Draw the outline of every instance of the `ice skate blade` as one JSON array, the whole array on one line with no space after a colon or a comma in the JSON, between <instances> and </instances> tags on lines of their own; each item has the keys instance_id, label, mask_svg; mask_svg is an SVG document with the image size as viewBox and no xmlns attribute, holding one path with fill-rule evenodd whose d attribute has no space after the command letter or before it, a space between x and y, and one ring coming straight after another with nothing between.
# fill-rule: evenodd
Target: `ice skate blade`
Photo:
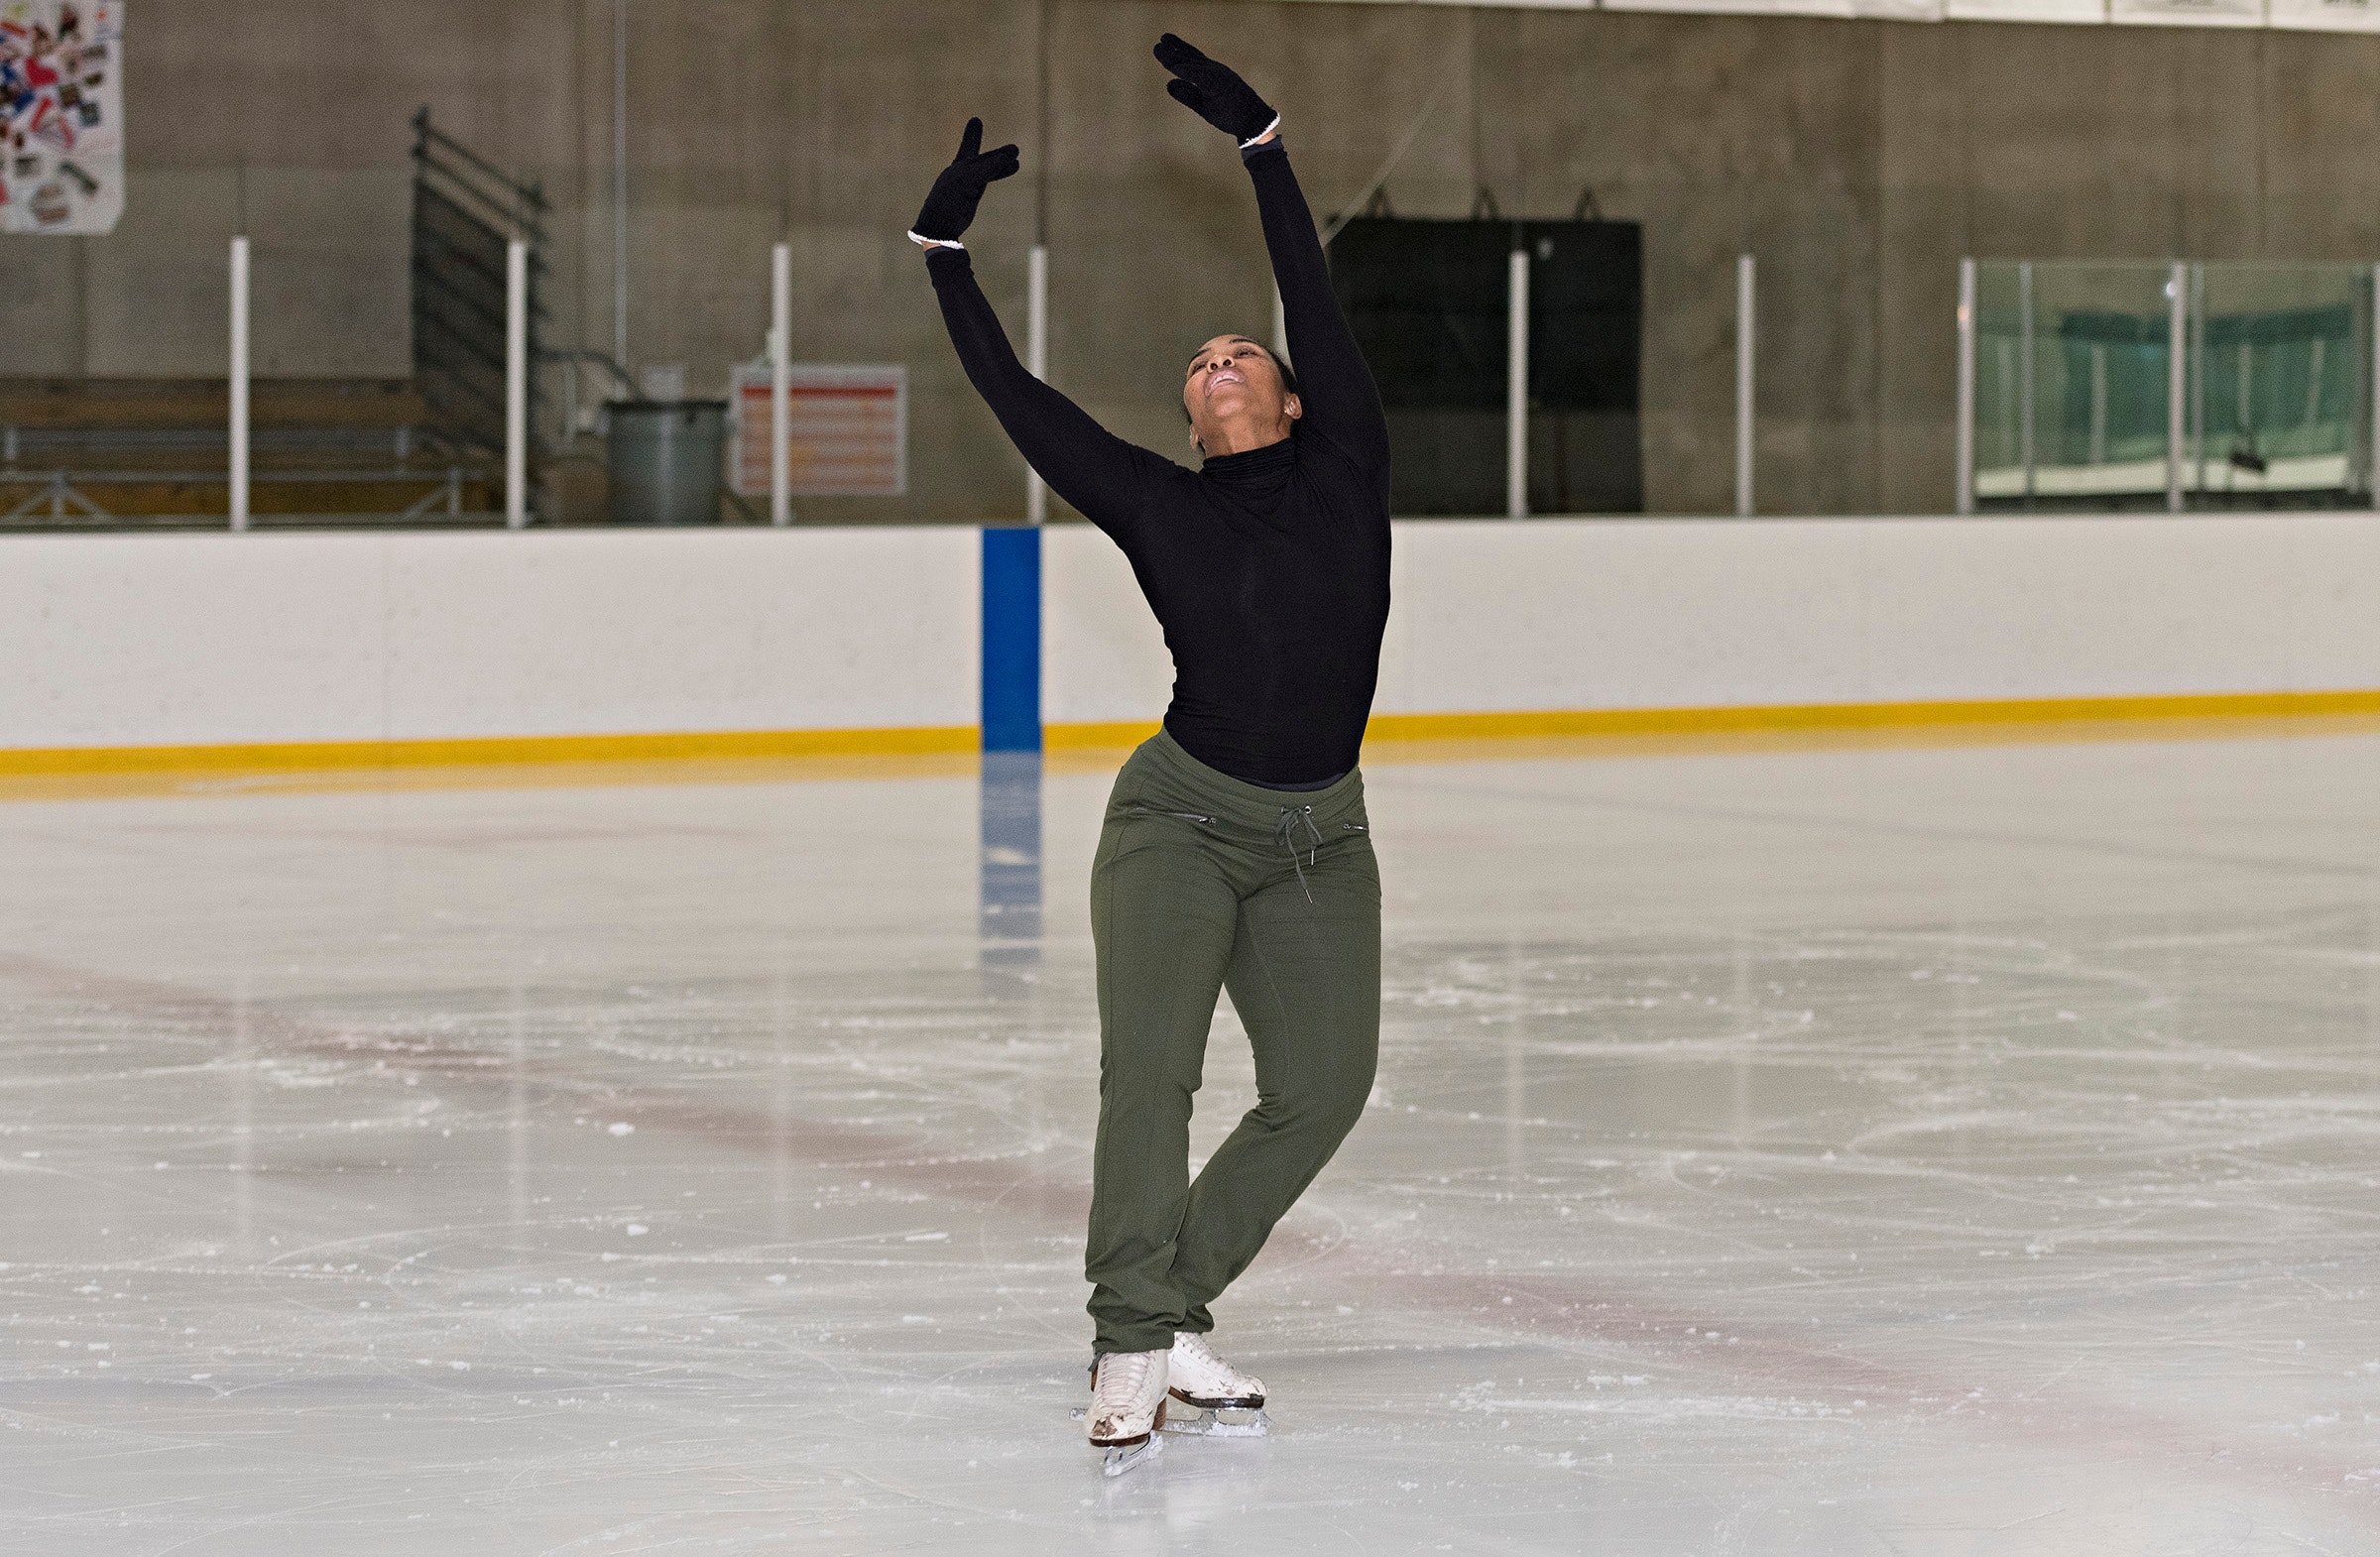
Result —
<instances>
[{"instance_id":1,"label":"ice skate blade","mask_svg":"<svg viewBox=\"0 0 2380 1557\"><path fill-rule=\"evenodd\" d=\"M1267 1437L1270 1424L1268 1415L1261 1407L1234 1406L1205 1407L1177 1398L1170 1402L1162 1431L1195 1436L1242 1437Z\"/></svg>"},{"instance_id":2,"label":"ice skate blade","mask_svg":"<svg viewBox=\"0 0 2380 1557\"><path fill-rule=\"evenodd\" d=\"M1108 1447L1103 1461L1103 1475L1108 1478L1119 1477L1162 1453L1163 1441L1157 1432L1153 1432L1139 1443Z\"/></svg>"}]
</instances>

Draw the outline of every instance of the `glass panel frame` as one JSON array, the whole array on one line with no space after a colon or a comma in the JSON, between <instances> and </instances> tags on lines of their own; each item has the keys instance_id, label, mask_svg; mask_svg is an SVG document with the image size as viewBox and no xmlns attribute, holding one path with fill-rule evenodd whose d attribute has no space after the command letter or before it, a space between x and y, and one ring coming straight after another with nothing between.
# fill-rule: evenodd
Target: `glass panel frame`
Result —
<instances>
[{"instance_id":1,"label":"glass panel frame","mask_svg":"<svg viewBox=\"0 0 2380 1557\"><path fill-rule=\"evenodd\" d=\"M2373 503L2375 271L2367 264L2315 262L2195 262L2182 270L2183 396L2179 427L2172 417L2173 262L1977 260L1972 392L1973 496L1976 512L2098 512L2168 508L2177 456L2183 509L2370 507Z\"/></svg>"}]
</instances>

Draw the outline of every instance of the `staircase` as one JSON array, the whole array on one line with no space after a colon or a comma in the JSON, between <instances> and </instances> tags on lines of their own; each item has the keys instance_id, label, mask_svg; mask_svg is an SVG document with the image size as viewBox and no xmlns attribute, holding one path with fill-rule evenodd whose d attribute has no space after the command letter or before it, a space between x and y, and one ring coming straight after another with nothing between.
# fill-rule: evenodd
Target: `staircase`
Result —
<instances>
[{"instance_id":1,"label":"staircase","mask_svg":"<svg viewBox=\"0 0 2380 1557\"><path fill-rule=\"evenodd\" d=\"M426 412L426 425L451 445L501 459L505 439L507 245L517 235L529 244L529 350L532 363L538 362L547 320L542 296L548 273L545 257L547 205L538 182L515 180L433 126L426 105L415 115L411 273L414 381ZM530 374L531 489L540 457L538 374Z\"/></svg>"}]
</instances>

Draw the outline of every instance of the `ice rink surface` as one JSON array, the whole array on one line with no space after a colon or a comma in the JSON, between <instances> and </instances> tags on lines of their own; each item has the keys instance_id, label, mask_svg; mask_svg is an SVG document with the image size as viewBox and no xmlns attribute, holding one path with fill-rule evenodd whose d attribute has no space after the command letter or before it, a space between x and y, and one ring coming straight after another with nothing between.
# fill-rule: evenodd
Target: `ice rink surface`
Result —
<instances>
[{"instance_id":1,"label":"ice rink surface","mask_svg":"<svg viewBox=\"0 0 2380 1557\"><path fill-rule=\"evenodd\" d=\"M0 804L1 1552L33 1554L1222 1553L2359 1557L2380 1536L2380 735L2312 730L2226 738L1818 749L1455 751L1368 768L1388 908L1381 1083L1366 1122L1218 1312L1217 1343L1271 1383L1273 1437L1172 1440L1156 1462L1109 1482L1068 1414L1085 1392L1080 1242L1097 1067L1084 884L1108 773L902 776L857 764L384 780L203 780L96 797L28 782ZM1225 1004L1200 1103L1201 1150L1252 1100L1245 1042Z\"/></svg>"}]
</instances>

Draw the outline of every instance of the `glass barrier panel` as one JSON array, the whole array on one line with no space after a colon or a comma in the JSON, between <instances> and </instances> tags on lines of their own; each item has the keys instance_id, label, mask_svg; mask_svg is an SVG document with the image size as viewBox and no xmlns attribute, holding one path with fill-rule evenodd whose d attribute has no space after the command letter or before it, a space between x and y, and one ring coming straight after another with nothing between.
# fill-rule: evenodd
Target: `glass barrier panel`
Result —
<instances>
[{"instance_id":1,"label":"glass barrier panel","mask_svg":"<svg viewBox=\"0 0 2380 1557\"><path fill-rule=\"evenodd\" d=\"M2202 507L2264 506L2268 503L2336 505L2359 500L2369 489L2371 272L2360 266L2209 262L2193 269L2187 487Z\"/></svg>"},{"instance_id":2,"label":"glass barrier panel","mask_svg":"<svg viewBox=\"0 0 2380 1557\"><path fill-rule=\"evenodd\" d=\"M2187 508L2365 505L2372 500L2374 272L2354 263L2207 262L2186 266L2183 291L2184 394L2181 425L2174 425L2170 375L2174 300L2171 262L2060 262L1978 261L1974 403L1974 490L1979 510L2103 510L2165 506L2175 449Z\"/></svg>"},{"instance_id":3,"label":"glass barrier panel","mask_svg":"<svg viewBox=\"0 0 2380 1557\"><path fill-rule=\"evenodd\" d=\"M1976 497L1981 508L2123 508L2165 503L2168 488L2170 314L2168 265L2151 262L2007 262L1978 266Z\"/></svg>"}]
</instances>

